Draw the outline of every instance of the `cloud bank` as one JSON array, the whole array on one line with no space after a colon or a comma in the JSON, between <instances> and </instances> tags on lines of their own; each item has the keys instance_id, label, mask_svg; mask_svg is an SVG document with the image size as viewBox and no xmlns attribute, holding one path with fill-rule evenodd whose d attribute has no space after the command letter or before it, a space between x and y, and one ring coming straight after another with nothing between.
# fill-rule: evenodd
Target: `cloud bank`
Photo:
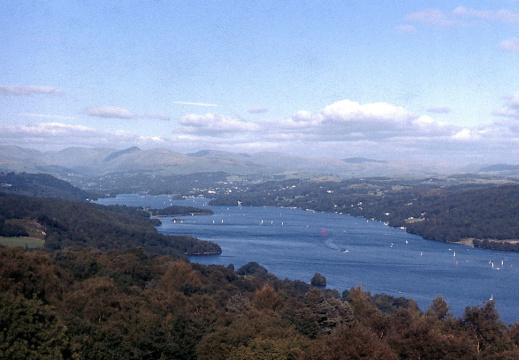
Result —
<instances>
[{"instance_id":1,"label":"cloud bank","mask_svg":"<svg viewBox=\"0 0 519 360\"><path fill-rule=\"evenodd\" d=\"M501 108L494 111L493 114L499 116L508 117L519 121L519 92L512 95L504 97L505 103Z\"/></svg>"},{"instance_id":2,"label":"cloud bank","mask_svg":"<svg viewBox=\"0 0 519 360\"><path fill-rule=\"evenodd\" d=\"M499 119L487 125L470 128L436 120L430 116L413 112L401 106L380 102L363 104L347 99L330 104L315 112L300 110L288 118L279 120L263 119L255 121L232 117L217 113L189 114L180 117L172 126L170 133L153 136L142 136L126 131L103 131L90 127L53 122L22 126L0 126L0 144L19 145L23 143L48 147L84 146L93 147L105 146L122 148L136 145L145 148L164 147L181 152L189 152L204 149L213 149L239 152L246 151L280 151L305 156L323 156L337 158L352 156L363 156L388 160L393 158L429 160L453 162L482 161L519 155L519 134L519 92L504 98L503 106L492 113ZM140 117L124 108L103 107L89 109L89 116L129 119ZM447 114L451 109L444 107L432 107L427 112Z\"/></svg>"},{"instance_id":3,"label":"cloud bank","mask_svg":"<svg viewBox=\"0 0 519 360\"><path fill-rule=\"evenodd\" d=\"M170 120L169 116L162 114L150 114L152 113L138 114L134 113L129 110L124 108L106 106L104 107L95 107L86 109L85 113L90 116L95 117L107 118L124 119L135 119L140 118L151 119Z\"/></svg>"}]
</instances>

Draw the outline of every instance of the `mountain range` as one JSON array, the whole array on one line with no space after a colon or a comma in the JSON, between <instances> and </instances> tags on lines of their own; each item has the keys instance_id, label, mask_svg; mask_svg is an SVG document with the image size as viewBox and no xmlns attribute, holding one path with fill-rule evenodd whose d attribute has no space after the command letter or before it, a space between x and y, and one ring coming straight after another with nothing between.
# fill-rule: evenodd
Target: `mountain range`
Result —
<instances>
[{"instance_id":1,"label":"mountain range","mask_svg":"<svg viewBox=\"0 0 519 360\"><path fill-rule=\"evenodd\" d=\"M237 175L274 175L300 177L332 176L337 177L400 176L432 176L445 174L489 172L496 173L504 172L508 175L519 175L519 167L513 165L507 166L500 164L459 165L436 163L423 163L411 162L404 159L397 161L384 161L359 157L344 159L333 159L318 157L304 157L272 152L262 152L250 154L207 150L191 153L181 153L161 148L145 150L135 147L125 149L72 147L57 151L42 151L14 146L0 146L0 171L7 172L47 173L59 177L63 177L72 174L83 176L100 176L115 173L133 173L138 172L159 175L183 175L204 172L224 172Z\"/></svg>"}]
</instances>

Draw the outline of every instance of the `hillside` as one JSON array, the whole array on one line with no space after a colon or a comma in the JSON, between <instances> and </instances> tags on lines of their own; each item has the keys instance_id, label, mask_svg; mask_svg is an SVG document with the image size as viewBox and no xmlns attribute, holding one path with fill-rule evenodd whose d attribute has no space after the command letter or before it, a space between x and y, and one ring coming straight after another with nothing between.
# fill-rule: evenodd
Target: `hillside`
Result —
<instances>
[{"instance_id":1,"label":"hillside","mask_svg":"<svg viewBox=\"0 0 519 360\"><path fill-rule=\"evenodd\" d=\"M92 194L86 192L75 187L66 181L60 180L48 174L11 173L0 173L0 192L16 195L23 195L35 197L56 198L79 201L83 201L92 197Z\"/></svg>"},{"instance_id":2,"label":"hillside","mask_svg":"<svg viewBox=\"0 0 519 360\"><path fill-rule=\"evenodd\" d=\"M178 258L185 258L185 255L211 253L221 253L220 247L216 244L189 236L168 236L158 233L150 221L149 214L141 209L122 206L114 206L106 207L95 204L64 200L34 198L0 193L0 236L25 236L31 234L45 240L45 249L56 250L77 247L95 248L103 251L128 249L135 247L139 247L153 254L168 254Z\"/></svg>"}]
</instances>

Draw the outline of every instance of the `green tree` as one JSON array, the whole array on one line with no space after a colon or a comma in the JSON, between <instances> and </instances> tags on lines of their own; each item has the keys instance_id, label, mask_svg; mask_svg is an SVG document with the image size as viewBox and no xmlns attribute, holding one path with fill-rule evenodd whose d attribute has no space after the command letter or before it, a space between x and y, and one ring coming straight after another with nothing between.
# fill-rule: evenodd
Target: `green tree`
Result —
<instances>
[{"instance_id":1,"label":"green tree","mask_svg":"<svg viewBox=\"0 0 519 360\"><path fill-rule=\"evenodd\" d=\"M449 311L449 307L446 302L441 296L436 296L433 300L431 304L426 312L426 316L435 319L439 320L443 320L451 318L451 315Z\"/></svg>"},{"instance_id":2,"label":"green tree","mask_svg":"<svg viewBox=\"0 0 519 360\"><path fill-rule=\"evenodd\" d=\"M499 353L499 352L511 349L511 343L506 326L499 320L499 315L495 307L494 301L488 301L480 306L467 307L464 312L463 321L464 325L470 336L474 341L476 350L478 354L483 353L486 355Z\"/></svg>"},{"instance_id":3,"label":"green tree","mask_svg":"<svg viewBox=\"0 0 519 360\"><path fill-rule=\"evenodd\" d=\"M0 293L0 358L5 359L51 360L68 358L72 355L69 340L66 332L66 328L52 307L39 300L29 300L20 295L5 293Z\"/></svg>"}]
</instances>

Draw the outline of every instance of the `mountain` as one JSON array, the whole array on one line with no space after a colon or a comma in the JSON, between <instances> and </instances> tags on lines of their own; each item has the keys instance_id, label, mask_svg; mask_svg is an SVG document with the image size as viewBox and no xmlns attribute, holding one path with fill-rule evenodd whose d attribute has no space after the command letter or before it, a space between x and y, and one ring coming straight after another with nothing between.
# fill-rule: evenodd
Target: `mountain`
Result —
<instances>
[{"instance_id":1,"label":"mountain","mask_svg":"<svg viewBox=\"0 0 519 360\"><path fill-rule=\"evenodd\" d=\"M144 150L137 147L132 147L125 149L72 147L57 151L40 152L40 151L13 146L0 146L0 171L9 172L48 173L64 179L74 176L93 177L111 174L128 174L143 173L153 176L185 175L204 172L222 172L242 176L256 175L306 178L310 177L329 176L341 178L348 177L393 176L431 176L467 172L477 172L482 165L463 166L448 164L411 162L406 160L386 161L357 157L342 159L334 159L319 157L305 157L273 152L262 152L249 154L207 150L185 154L161 148ZM511 171L510 167L501 169Z\"/></svg>"}]
</instances>

